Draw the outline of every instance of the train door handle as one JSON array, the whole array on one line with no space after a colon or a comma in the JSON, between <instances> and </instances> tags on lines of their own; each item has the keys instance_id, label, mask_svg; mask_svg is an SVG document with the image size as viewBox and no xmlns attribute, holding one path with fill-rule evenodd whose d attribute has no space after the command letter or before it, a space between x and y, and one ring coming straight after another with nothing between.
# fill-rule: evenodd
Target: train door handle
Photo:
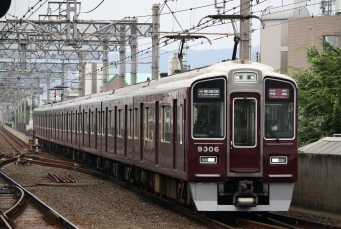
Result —
<instances>
[{"instance_id":1,"label":"train door handle","mask_svg":"<svg viewBox=\"0 0 341 229\"><path fill-rule=\"evenodd\" d=\"M230 141L230 148L232 151L232 141Z\"/></svg>"}]
</instances>

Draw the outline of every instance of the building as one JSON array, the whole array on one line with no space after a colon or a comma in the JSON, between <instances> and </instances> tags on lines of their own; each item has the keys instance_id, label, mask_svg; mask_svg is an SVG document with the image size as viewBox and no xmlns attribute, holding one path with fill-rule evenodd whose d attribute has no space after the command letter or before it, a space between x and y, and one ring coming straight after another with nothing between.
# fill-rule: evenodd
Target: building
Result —
<instances>
[{"instance_id":1,"label":"building","mask_svg":"<svg viewBox=\"0 0 341 229\"><path fill-rule=\"evenodd\" d=\"M322 49L322 40L329 42L337 47L341 47L340 41L341 31L341 15L336 15L334 16L328 16L312 17L304 18L300 20L296 20L292 18L289 19L288 28L288 66L303 68L307 68L308 67L306 55L306 51L304 49L300 51L295 51L303 45L308 45L312 44L320 50Z\"/></svg>"},{"instance_id":2,"label":"building","mask_svg":"<svg viewBox=\"0 0 341 229\"><path fill-rule=\"evenodd\" d=\"M120 87L120 83L119 76L120 78L119 74L114 74L109 78L108 83L107 90L110 90L115 89ZM144 82L148 80L149 77L150 81L152 78L152 74L150 73L138 73L136 74L137 76L136 81L137 83ZM125 86L130 86L131 84L131 75L130 73L126 73L125 76Z\"/></svg>"},{"instance_id":3,"label":"building","mask_svg":"<svg viewBox=\"0 0 341 229\"><path fill-rule=\"evenodd\" d=\"M289 28L288 21L289 19L295 21L299 18L304 18L309 17L309 12L307 8L300 3L292 5L283 7L267 7L262 13L262 19L265 23L265 28L261 30L261 35L260 62L264 64L268 65L274 68L274 70L278 70L283 73L287 73L289 44L288 43L288 26Z\"/></svg>"},{"instance_id":4,"label":"building","mask_svg":"<svg viewBox=\"0 0 341 229\"><path fill-rule=\"evenodd\" d=\"M98 93L102 92L103 84L104 71L100 70L103 66L103 64L101 63L83 63L84 67L84 77L82 77L83 95L83 96L86 95Z\"/></svg>"}]
</instances>

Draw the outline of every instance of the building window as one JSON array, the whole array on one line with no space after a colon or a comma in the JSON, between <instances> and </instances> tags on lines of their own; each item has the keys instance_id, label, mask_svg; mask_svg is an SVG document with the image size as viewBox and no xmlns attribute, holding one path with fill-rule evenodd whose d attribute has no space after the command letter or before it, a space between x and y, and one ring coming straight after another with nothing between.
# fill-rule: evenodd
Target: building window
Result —
<instances>
[{"instance_id":1,"label":"building window","mask_svg":"<svg viewBox=\"0 0 341 229\"><path fill-rule=\"evenodd\" d=\"M339 44L340 38L340 36L335 36L330 35L326 36L323 36L323 41L326 42L330 43L332 46L337 47L339 48L340 46L340 42Z\"/></svg>"},{"instance_id":2,"label":"building window","mask_svg":"<svg viewBox=\"0 0 341 229\"><path fill-rule=\"evenodd\" d=\"M170 126L171 122L170 121L170 113L171 109L170 106L163 106L162 109L162 138L161 140L165 142L170 142L171 129Z\"/></svg>"}]
</instances>

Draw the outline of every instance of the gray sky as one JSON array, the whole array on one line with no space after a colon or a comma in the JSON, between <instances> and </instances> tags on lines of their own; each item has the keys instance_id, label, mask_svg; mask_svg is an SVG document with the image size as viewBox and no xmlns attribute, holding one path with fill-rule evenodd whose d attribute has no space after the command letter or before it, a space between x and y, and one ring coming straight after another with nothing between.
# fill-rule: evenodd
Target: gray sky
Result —
<instances>
[{"instance_id":1,"label":"gray sky","mask_svg":"<svg viewBox=\"0 0 341 229\"><path fill-rule=\"evenodd\" d=\"M140 16L138 22L151 22L150 18L152 5L160 3L161 7L164 1L152 0L122 0L118 1L110 0L104 0L102 4L98 6L103 0L79 0L81 3L81 12L86 12L92 10L97 6L99 7L90 13L80 13L79 19L110 20L118 20L126 17ZM180 27L174 18L169 14L161 16L161 31L179 31L189 29L198 23L200 19L209 14L216 14L217 12L214 6L215 0L168 0L167 4L172 11L176 11L199 7L206 6L198 9L186 11L174 14L182 27ZM202 44L199 40L189 42L188 45L192 48L197 50L204 49L210 49L233 48L233 36L221 39L217 41L213 41L212 45L206 44ZM33 6L40 0L12 0L11 8L8 10L7 18L12 18L11 14L20 18L27 12L28 8ZM252 8L255 15L260 16L262 10L270 6L277 6L293 4L294 0L259 0L260 3ZM320 0L295 0L297 1L303 1L304 6L307 1L309 11L315 15L320 14L319 4ZM252 22L255 30L252 34L252 46L259 46L260 29L260 25L257 20L253 19ZM47 14L48 2L43 0L32 10L36 10L41 5L40 9L33 14L29 19L38 19L38 14ZM229 0L225 6L225 10L230 10L227 14L239 13L239 8L240 0ZM224 24L203 30L201 32L233 32L232 26ZM139 40L139 48L143 49L150 46L151 38ZM178 47L178 44L174 45L170 45L164 48L171 50ZM170 11L166 5L161 13L169 13ZM56 10L57 4L51 4L51 8L52 12ZM212 40L220 36L211 35L208 37ZM256 0L253 0L253 4L256 4ZM235 11L232 7L236 7ZM2 20L6 19L3 16ZM64 2L62 0L57 1ZM218 0L220 3L222 0Z\"/></svg>"}]
</instances>

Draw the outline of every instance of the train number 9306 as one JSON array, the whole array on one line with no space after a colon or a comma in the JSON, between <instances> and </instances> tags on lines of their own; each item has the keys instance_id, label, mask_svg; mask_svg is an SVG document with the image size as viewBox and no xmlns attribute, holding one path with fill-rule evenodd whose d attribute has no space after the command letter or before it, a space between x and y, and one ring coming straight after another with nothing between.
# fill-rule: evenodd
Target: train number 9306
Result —
<instances>
[{"instance_id":1,"label":"train number 9306","mask_svg":"<svg viewBox=\"0 0 341 229\"><path fill-rule=\"evenodd\" d=\"M204 153L209 152L219 152L219 148L217 145L216 147L210 146L198 146L198 150L199 154L201 152L206 152Z\"/></svg>"}]
</instances>

